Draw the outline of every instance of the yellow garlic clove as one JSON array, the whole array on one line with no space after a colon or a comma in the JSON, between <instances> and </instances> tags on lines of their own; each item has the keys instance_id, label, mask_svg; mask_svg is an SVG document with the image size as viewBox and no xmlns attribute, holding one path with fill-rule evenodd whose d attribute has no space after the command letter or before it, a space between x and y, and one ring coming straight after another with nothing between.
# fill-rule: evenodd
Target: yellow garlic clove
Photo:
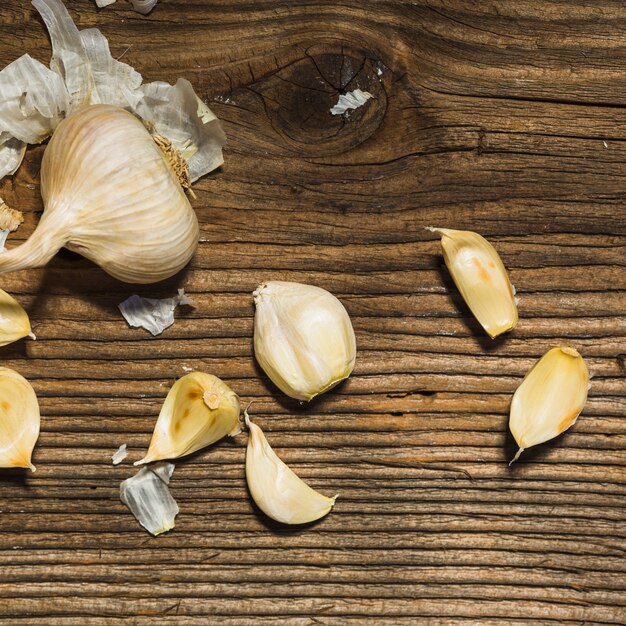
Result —
<instances>
[{"instance_id":1,"label":"yellow garlic clove","mask_svg":"<svg viewBox=\"0 0 626 626\"><path fill-rule=\"evenodd\" d=\"M0 289L0 346L6 345L27 336L36 339L31 330L30 322L28 316L25 311L17 301L4 291Z\"/></svg>"},{"instance_id":2,"label":"yellow garlic clove","mask_svg":"<svg viewBox=\"0 0 626 626\"><path fill-rule=\"evenodd\" d=\"M18 373L8 368L0 368L0 467L23 467L36 471L31 461L32 452L38 438L40 425L40 413L37 398L33 389L29 382Z\"/></svg>"},{"instance_id":3,"label":"yellow garlic clove","mask_svg":"<svg viewBox=\"0 0 626 626\"><path fill-rule=\"evenodd\" d=\"M492 339L516 326L518 319L518 314L514 290L509 280L507 272L495 248L479 234L473 232L430 227L431 231L440 234L445 263L459 291L475 317Z\"/></svg>"},{"instance_id":4,"label":"yellow garlic clove","mask_svg":"<svg viewBox=\"0 0 626 626\"><path fill-rule=\"evenodd\" d=\"M326 497L314 490L296 475L275 453L268 443L262 430L250 420L246 411L245 414L246 424L249 430L249 436L246 455L246 477L249 490L256 504L268 517L285 524L301 524L314 521L328 514L334 505L337 496L330 498Z\"/></svg>"},{"instance_id":5,"label":"yellow garlic clove","mask_svg":"<svg viewBox=\"0 0 626 626\"><path fill-rule=\"evenodd\" d=\"M287 395L298 400L307 401L331 388L350 375L354 367L356 352L356 342L353 328L347 312L339 300L327 291L318 287L292 282L270 281L261 285L254 293L256 308L254 323L254 347L256 359L270 379Z\"/></svg>"},{"instance_id":6,"label":"yellow garlic clove","mask_svg":"<svg viewBox=\"0 0 626 626\"><path fill-rule=\"evenodd\" d=\"M568 347L555 347L547 352L530 370L514 394L511 405L509 427L519 447L518 451L512 462L518 458L524 449L547 441L557 436L574 424L586 402L589 385L589 374L587 366L580 354L575 349Z\"/></svg>"},{"instance_id":7,"label":"yellow garlic clove","mask_svg":"<svg viewBox=\"0 0 626 626\"><path fill-rule=\"evenodd\" d=\"M190 454L217 441L225 436L234 436L240 432L239 416L240 412L239 398L225 383L215 376L199 372L193 372L182 377L172 386L162 407L146 456L134 465L138 465L164 459L172 459Z\"/></svg>"}]
</instances>

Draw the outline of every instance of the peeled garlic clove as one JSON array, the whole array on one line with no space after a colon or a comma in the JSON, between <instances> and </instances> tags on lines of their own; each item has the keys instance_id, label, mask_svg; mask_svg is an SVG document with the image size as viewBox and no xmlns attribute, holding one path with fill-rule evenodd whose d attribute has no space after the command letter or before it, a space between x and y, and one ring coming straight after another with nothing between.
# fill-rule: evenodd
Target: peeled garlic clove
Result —
<instances>
[{"instance_id":1,"label":"peeled garlic clove","mask_svg":"<svg viewBox=\"0 0 626 626\"><path fill-rule=\"evenodd\" d=\"M135 517L143 527L155 536L171 530L175 525L175 518L179 511L179 507L170 493L168 485L175 467L173 463L167 462L161 462L143 468L132 477L121 483L120 490L120 499L131 511Z\"/></svg>"},{"instance_id":2,"label":"peeled garlic clove","mask_svg":"<svg viewBox=\"0 0 626 626\"><path fill-rule=\"evenodd\" d=\"M0 289L0 346L6 345L22 338L28 336L34 339L35 337L31 330L29 318L25 311L17 301L4 291Z\"/></svg>"},{"instance_id":3,"label":"peeled garlic clove","mask_svg":"<svg viewBox=\"0 0 626 626\"><path fill-rule=\"evenodd\" d=\"M35 467L31 462L32 451L39 436L40 420L40 413L37 398L33 389L29 382L15 371L7 368L0 368L0 467L24 467L35 471Z\"/></svg>"},{"instance_id":4,"label":"peeled garlic clove","mask_svg":"<svg viewBox=\"0 0 626 626\"><path fill-rule=\"evenodd\" d=\"M354 367L356 352L356 342L353 328L347 312L339 300L327 291L318 287L292 282L270 281L260 285L254 293L256 309L254 324L254 347L256 359L274 384L290 397L304 401L308 401L331 388L350 375Z\"/></svg>"},{"instance_id":5,"label":"peeled garlic clove","mask_svg":"<svg viewBox=\"0 0 626 626\"><path fill-rule=\"evenodd\" d=\"M60 123L53 135L44 154L41 171L41 189L45 209L37 228L25 243L0 255L0 273L44 265L64 246L90 259L116 278L129 283L153 283L174 275L188 263L196 250L199 232L196 216L172 167L142 122L129 112L111 105L91 105L81 109Z\"/></svg>"},{"instance_id":6,"label":"peeled garlic clove","mask_svg":"<svg viewBox=\"0 0 626 626\"><path fill-rule=\"evenodd\" d=\"M440 234L445 263L459 291L475 317L492 339L516 326L518 319L518 314L514 291L505 268L495 248L479 234L473 232L430 227L429 230Z\"/></svg>"},{"instance_id":7,"label":"peeled garlic clove","mask_svg":"<svg viewBox=\"0 0 626 626\"><path fill-rule=\"evenodd\" d=\"M217 441L227 435L234 436L240 432L239 418L240 408L238 396L220 379L212 375L199 372L193 372L182 377L172 386L162 407L146 456L134 465L138 465L162 459L178 458L192 453Z\"/></svg>"},{"instance_id":8,"label":"peeled garlic clove","mask_svg":"<svg viewBox=\"0 0 626 626\"><path fill-rule=\"evenodd\" d=\"M575 423L586 402L589 385L589 374L587 366L580 354L575 349L568 347L557 347L548 351L530 370L514 394L511 405L509 427L520 449L512 462L516 460L524 449L547 441L562 433Z\"/></svg>"},{"instance_id":9,"label":"peeled garlic clove","mask_svg":"<svg viewBox=\"0 0 626 626\"><path fill-rule=\"evenodd\" d=\"M249 436L246 455L246 477L249 490L256 504L268 517L285 524L301 524L314 521L328 514L334 505L337 496L330 498L326 497L314 490L297 476L275 453L268 443L262 430L249 419L245 412L246 424L249 430Z\"/></svg>"}]
</instances>

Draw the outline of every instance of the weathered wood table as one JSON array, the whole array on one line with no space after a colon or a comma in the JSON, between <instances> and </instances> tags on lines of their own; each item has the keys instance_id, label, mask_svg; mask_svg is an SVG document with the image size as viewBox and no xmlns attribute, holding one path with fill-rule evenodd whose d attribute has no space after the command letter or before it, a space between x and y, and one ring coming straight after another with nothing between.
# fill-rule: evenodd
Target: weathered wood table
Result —
<instances>
[{"instance_id":1,"label":"weathered wood table","mask_svg":"<svg viewBox=\"0 0 626 626\"><path fill-rule=\"evenodd\" d=\"M626 387L626 208L626 7L622 1L365 1L247 2L162 0L149 17L138 16L123 0L101 11L89 0L67 0L79 28L97 26L109 38L113 54L134 65L147 80L188 78L221 119L229 140L223 168L194 185L202 242L189 270L164 284L137 288L119 283L76 254L62 253L45 269L1 276L0 285L27 306L38 339L2 348L2 363L29 377L40 399L43 430L33 458L38 472L3 471L0 477L0 623L33 626L179 625L440 624L626 624ZM312 527L290 529L270 523L251 504L244 478L245 433L177 464L171 487L181 509L174 531L155 539L144 532L119 500L119 485L145 449L167 389L190 367L221 376L240 394L280 455L320 492L341 494L331 515ZM352 379L307 407L287 399L271 385L252 359L252 290L267 278L320 284L340 297L352 316L360 349ZM509 398L534 360L560 341L573 345L585 356L595 377L587 405L577 424L563 437L524 454L518 465L507 466L516 449L507 429ZM493 342L484 335L457 294L428 225L477 230L495 243L520 294L520 323L513 333ZM116 306L131 293L168 297L183 285L198 303L158 339L126 326ZM0 6L0 66L27 52L47 63L51 52L42 22L26 0L4 0ZM26 223L9 239L10 246L30 235L42 208L37 178L44 147L31 149L19 174L0 183L0 197L26 212ZM329 114L339 94L359 87L376 97L346 117ZM109 457L122 442L132 450L128 461L114 468Z\"/></svg>"}]
</instances>

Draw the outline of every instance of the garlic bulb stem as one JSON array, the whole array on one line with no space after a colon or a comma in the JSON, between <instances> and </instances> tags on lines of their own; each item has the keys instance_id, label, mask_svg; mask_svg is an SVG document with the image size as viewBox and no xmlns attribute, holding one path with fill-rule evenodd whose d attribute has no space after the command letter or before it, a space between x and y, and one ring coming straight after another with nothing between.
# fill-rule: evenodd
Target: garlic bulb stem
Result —
<instances>
[{"instance_id":1,"label":"garlic bulb stem","mask_svg":"<svg viewBox=\"0 0 626 626\"><path fill-rule=\"evenodd\" d=\"M55 226L49 216L44 214L32 235L22 244L14 248L9 249L0 255L0 273L16 271L23 269L41 267L47 264L67 242L67 237L62 234L60 226Z\"/></svg>"}]
</instances>

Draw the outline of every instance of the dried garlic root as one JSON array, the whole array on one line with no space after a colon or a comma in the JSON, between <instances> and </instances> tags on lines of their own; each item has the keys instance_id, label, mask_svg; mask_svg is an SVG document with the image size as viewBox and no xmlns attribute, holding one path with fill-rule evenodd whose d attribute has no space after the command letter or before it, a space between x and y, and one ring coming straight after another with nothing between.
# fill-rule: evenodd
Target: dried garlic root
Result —
<instances>
[{"instance_id":1,"label":"dried garlic root","mask_svg":"<svg viewBox=\"0 0 626 626\"><path fill-rule=\"evenodd\" d=\"M234 436L241 431L239 422L240 406L238 397L225 383L215 376L199 372L192 372L179 379L171 388L162 407L146 456L134 465L139 465L163 459L172 459L190 454L217 441L225 436Z\"/></svg>"},{"instance_id":2,"label":"dried garlic root","mask_svg":"<svg viewBox=\"0 0 626 626\"><path fill-rule=\"evenodd\" d=\"M516 326L518 319L518 314L514 290L509 280L507 272L495 248L479 234L474 232L429 227L428 230L440 234L445 263L459 291L475 317L492 339Z\"/></svg>"},{"instance_id":3,"label":"dried garlic root","mask_svg":"<svg viewBox=\"0 0 626 626\"><path fill-rule=\"evenodd\" d=\"M314 490L297 476L275 453L268 443L262 430L250 420L246 410L245 419L249 434L246 456L246 477L249 490L256 504L268 517L285 524L301 524L311 522L321 518L328 514L334 505L337 497L328 498Z\"/></svg>"},{"instance_id":4,"label":"dried garlic root","mask_svg":"<svg viewBox=\"0 0 626 626\"><path fill-rule=\"evenodd\" d=\"M40 423L40 412L36 394L28 381L15 371L7 368L0 368L0 467L23 467L36 471L31 461L32 452L39 435Z\"/></svg>"},{"instance_id":5,"label":"dried garlic root","mask_svg":"<svg viewBox=\"0 0 626 626\"><path fill-rule=\"evenodd\" d=\"M356 355L356 342L353 328L347 312L339 300L327 291L318 287L292 282L270 281L260 285L253 294L256 307L254 322L254 347L256 359L274 384L290 397L303 401L308 401L331 388L350 375L354 367Z\"/></svg>"},{"instance_id":6,"label":"dried garlic root","mask_svg":"<svg viewBox=\"0 0 626 626\"><path fill-rule=\"evenodd\" d=\"M585 405L589 386L589 374L587 366L580 354L575 349L568 347L555 347L547 352L530 370L514 394L511 405L509 427L519 447L518 451L511 463L515 461L526 448L545 442L557 436L573 425Z\"/></svg>"}]
</instances>

